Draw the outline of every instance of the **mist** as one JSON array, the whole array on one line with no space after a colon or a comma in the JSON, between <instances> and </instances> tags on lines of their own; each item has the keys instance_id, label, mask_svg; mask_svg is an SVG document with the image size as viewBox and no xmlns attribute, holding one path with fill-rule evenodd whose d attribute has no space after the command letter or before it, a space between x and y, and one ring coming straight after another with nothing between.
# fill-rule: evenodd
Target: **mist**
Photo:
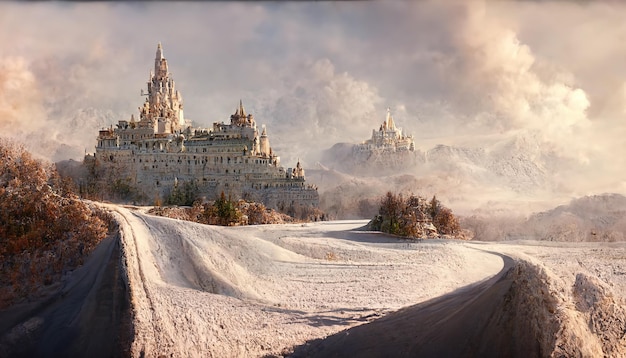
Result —
<instances>
[{"instance_id":1,"label":"mist","mask_svg":"<svg viewBox=\"0 0 626 358\"><path fill-rule=\"evenodd\" d=\"M481 161L459 162L449 156L425 166L408 168L405 172L425 195L438 194L460 208L500 208L503 202L517 209L520 203L565 203L572 197L607 192L626 193L625 160L620 154L626 149L626 75L623 15L626 5L614 2L425 1L415 2L380 2L264 3L0 3L0 37L4 43L0 58L0 129L4 135L25 142L34 153L49 160L81 159L85 152L93 152L98 129L131 117L142 102L140 92L148 78L158 41L162 43L173 77L184 98L186 116L197 126L209 127L214 121L227 121L240 99L259 124L266 124L272 146L285 166L293 166L300 158L305 168L318 169L317 163L340 170L340 163L323 163L323 151L340 142L357 143L367 139L383 120L388 106L397 124L414 136L418 151L429 154L438 144L467 153L481 150ZM384 184L408 181L371 179L372 193L394 188ZM532 185L518 186L519 173L530 173ZM308 177L313 185L317 175Z\"/></svg>"}]
</instances>

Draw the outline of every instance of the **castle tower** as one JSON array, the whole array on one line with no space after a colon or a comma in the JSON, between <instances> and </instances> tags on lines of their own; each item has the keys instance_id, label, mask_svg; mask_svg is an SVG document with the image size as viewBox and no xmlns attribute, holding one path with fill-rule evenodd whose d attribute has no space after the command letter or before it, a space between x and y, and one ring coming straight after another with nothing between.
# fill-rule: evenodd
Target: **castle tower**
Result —
<instances>
[{"instance_id":1,"label":"castle tower","mask_svg":"<svg viewBox=\"0 0 626 358\"><path fill-rule=\"evenodd\" d=\"M161 43L159 41L157 48L155 60L154 75L160 80L167 77L168 73L168 69L167 62L163 55L163 51Z\"/></svg>"},{"instance_id":2,"label":"castle tower","mask_svg":"<svg viewBox=\"0 0 626 358\"><path fill-rule=\"evenodd\" d=\"M305 177L304 170L301 165L299 158L295 169L294 170L294 177L304 179Z\"/></svg>"},{"instance_id":3,"label":"castle tower","mask_svg":"<svg viewBox=\"0 0 626 358\"><path fill-rule=\"evenodd\" d=\"M251 124L251 122L252 116L247 114L246 113L242 103L242 102L241 98L240 101L239 105L236 109L235 113L230 117L231 119L231 124L239 126L246 126Z\"/></svg>"},{"instance_id":4,"label":"castle tower","mask_svg":"<svg viewBox=\"0 0 626 358\"><path fill-rule=\"evenodd\" d=\"M183 114L183 110L182 97L179 91L175 89L175 83L170 74L168 68L167 60L164 58L162 45L159 42L156 52L154 69L150 71L150 77L147 83L147 94L141 93L147 96L146 102L140 110L140 120L138 123L139 127L153 128L155 133L161 134L170 133L184 129L185 121Z\"/></svg>"},{"instance_id":5,"label":"castle tower","mask_svg":"<svg viewBox=\"0 0 626 358\"><path fill-rule=\"evenodd\" d=\"M246 117L246 115L244 107L243 106L242 101L240 98L240 103L239 105L238 112L241 117Z\"/></svg>"},{"instance_id":6,"label":"castle tower","mask_svg":"<svg viewBox=\"0 0 626 358\"><path fill-rule=\"evenodd\" d=\"M391 131L395 131L396 129L394 121L390 111L390 108L387 108L387 115L386 117L387 129Z\"/></svg>"},{"instance_id":7,"label":"castle tower","mask_svg":"<svg viewBox=\"0 0 626 358\"><path fill-rule=\"evenodd\" d=\"M265 125L263 125L262 128L262 132L260 138L260 152L262 156L266 157L270 155L271 150L269 142L269 138L268 138Z\"/></svg>"}]
</instances>

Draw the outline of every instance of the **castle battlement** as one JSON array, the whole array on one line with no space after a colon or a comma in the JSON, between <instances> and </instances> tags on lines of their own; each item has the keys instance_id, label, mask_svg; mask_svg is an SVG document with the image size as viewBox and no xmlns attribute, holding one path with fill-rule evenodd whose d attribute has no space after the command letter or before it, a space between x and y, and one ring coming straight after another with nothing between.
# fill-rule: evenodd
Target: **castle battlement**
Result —
<instances>
[{"instance_id":1,"label":"castle battlement","mask_svg":"<svg viewBox=\"0 0 626 358\"><path fill-rule=\"evenodd\" d=\"M246 113L241 99L229 123L215 122L211 128L193 128L191 121L184 118L182 95L175 88L175 83L168 70L168 64L163 55L163 50L160 42L157 48L154 68L147 83L147 92L141 94L146 96L143 106L139 107L139 121L132 115L129 120L120 120L116 126L100 130L97 140L95 162L104 174L101 180L114 180L135 189L141 196L150 200L156 197L166 197L174 188L182 183L191 183L206 199L215 199L223 192L234 197L262 202L269 207L276 208L296 205L317 206L319 199L316 187L305 184L305 172L299 161L293 169L280 166L280 158L271 148L267 128L263 125L260 133L253 115Z\"/></svg>"}]
</instances>

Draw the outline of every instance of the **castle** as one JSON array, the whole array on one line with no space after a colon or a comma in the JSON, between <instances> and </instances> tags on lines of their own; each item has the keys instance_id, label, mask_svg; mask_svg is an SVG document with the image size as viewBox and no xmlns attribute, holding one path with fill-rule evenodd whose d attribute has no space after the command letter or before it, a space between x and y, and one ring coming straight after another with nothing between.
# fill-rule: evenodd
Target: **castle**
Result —
<instances>
[{"instance_id":1,"label":"castle","mask_svg":"<svg viewBox=\"0 0 626 358\"><path fill-rule=\"evenodd\" d=\"M230 123L216 122L208 129L195 128L184 118L182 97L169 73L167 61L164 57L160 42L157 48L154 68L147 83L146 100L139 109L139 119L120 120L117 125L99 131L95 155L86 157L104 173L100 179L131 188L148 200L167 197L172 191L184 185L190 185L202 196L209 200L217 198L222 192L232 197L265 203L268 207L280 209L296 206L317 206L319 201L317 188L305 183L305 172L299 161L294 168L285 168L280 165L280 158L272 150L266 128L262 126L260 134L254 115L246 113L241 100L234 113L230 117Z\"/></svg>"},{"instance_id":2,"label":"castle","mask_svg":"<svg viewBox=\"0 0 626 358\"><path fill-rule=\"evenodd\" d=\"M355 152L371 152L375 151L387 153L393 153L406 151L415 152L415 146L413 138L411 135L403 135L402 129L396 127L390 110L388 107L386 119L381 125L378 131L373 128L371 139L365 141L359 144L354 147Z\"/></svg>"},{"instance_id":3,"label":"castle","mask_svg":"<svg viewBox=\"0 0 626 358\"><path fill-rule=\"evenodd\" d=\"M385 120L380 126L378 130L373 129L371 138L363 142L353 146L350 160L347 169L356 173L368 172L374 169L387 169L394 170L407 167L420 162L421 160L420 152L415 150L415 144L412 135L405 135L401 128L396 127L395 122L388 108Z\"/></svg>"}]
</instances>

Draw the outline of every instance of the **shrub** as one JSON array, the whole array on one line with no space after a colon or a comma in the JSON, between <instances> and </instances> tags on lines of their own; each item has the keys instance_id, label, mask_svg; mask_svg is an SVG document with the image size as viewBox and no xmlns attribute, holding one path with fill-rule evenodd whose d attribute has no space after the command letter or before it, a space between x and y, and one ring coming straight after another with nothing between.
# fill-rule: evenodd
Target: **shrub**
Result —
<instances>
[{"instance_id":1,"label":"shrub","mask_svg":"<svg viewBox=\"0 0 626 358\"><path fill-rule=\"evenodd\" d=\"M24 148L12 142L0 138L0 308L10 304L19 298L28 296L42 284L48 284L60 278L62 272L76 268L107 233L107 224L99 216L100 214L78 199L70 182L60 178L54 167L48 163L34 159Z\"/></svg>"},{"instance_id":2,"label":"shrub","mask_svg":"<svg viewBox=\"0 0 626 358\"><path fill-rule=\"evenodd\" d=\"M391 192L387 192L380 200L379 213L370 222L368 226L371 230L375 230L401 236L416 238L437 236L438 234L451 235L455 236L460 234L460 227L458 219L453 215L451 210L443 206L435 196L429 201L419 196L411 195L405 200L401 194L395 194Z\"/></svg>"}]
</instances>

